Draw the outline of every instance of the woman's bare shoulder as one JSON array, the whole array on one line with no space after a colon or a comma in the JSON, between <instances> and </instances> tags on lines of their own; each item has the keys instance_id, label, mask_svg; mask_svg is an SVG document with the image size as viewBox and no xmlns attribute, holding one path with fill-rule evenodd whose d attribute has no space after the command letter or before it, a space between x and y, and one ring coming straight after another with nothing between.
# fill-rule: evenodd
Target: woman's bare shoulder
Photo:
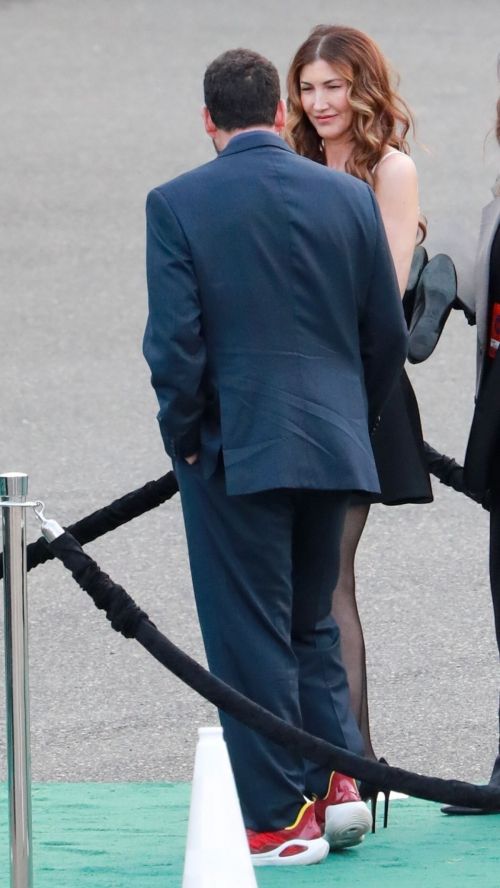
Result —
<instances>
[{"instance_id":1,"label":"woman's bare shoulder","mask_svg":"<svg viewBox=\"0 0 500 888\"><path fill-rule=\"evenodd\" d=\"M401 152L388 148L382 156L377 166L375 173L375 181L381 184L383 183L406 184L410 185L417 181L417 172L415 164L410 156Z\"/></svg>"}]
</instances>

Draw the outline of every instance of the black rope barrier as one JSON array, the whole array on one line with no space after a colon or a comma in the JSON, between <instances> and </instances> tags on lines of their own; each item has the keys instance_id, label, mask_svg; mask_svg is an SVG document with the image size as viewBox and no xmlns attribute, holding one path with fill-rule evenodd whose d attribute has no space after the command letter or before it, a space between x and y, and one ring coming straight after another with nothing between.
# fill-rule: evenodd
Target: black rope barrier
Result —
<instances>
[{"instance_id":1,"label":"black rope barrier","mask_svg":"<svg viewBox=\"0 0 500 888\"><path fill-rule=\"evenodd\" d=\"M232 688L187 655L162 634L121 586L117 585L98 566L68 531L47 545L54 557L58 557L77 582L92 598L97 608L104 610L113 628L128 638L134 638L158 661L191 688L222 711L274 742L305 759L375 785L382 790L394 790L429 801L492 810L500 810L500 790L491 786L478 786L460 781L425 776L377 762L370 761L333 745L287 723Z\"/></svg>"},{"instance_id":2,"label":"black rope barrier","mask_svg":"<svg viewBox=\"0 0 500 888\"><path fill-rule=\"evenodd\" d=\"M299 752L302 757L377 786L382 790L393 790L430 801L489 810L500 810L500 791L490 786L478 786L460 781L430 777L359 757L288 724L235 690L205 669L176 646L160 632L122 587L114 583L83 550L82 546L99 538L164 503L179 492L175 474L171 472L127 494L69 526L63 535L49 544L43 536L27 547L27 562L28 570L55 558L61 560L81 587L91 596L97 608L104 610L113 628L128 638L134 638L157 660L190 687L218 708L247 726L292 752ZM489 509L488 497L474 494L464 485L464 469L455 460L440 453L424 441L428 470L444 484L460 492ZM0 580L3 576L3 556L0 552Z\"/></svg>"},{"instance_id":3,"label":"black rope barrier","mask_svg":"<svg viewBox=\"0 0 500 888\"><path fill-rule=\"evenodd\" d=\"M148 482L143 486L125 495L66 528L81 545L86 545L162 504L174 496L178 491L178 485L174 473L171 471L159 479ZM440 453L424 441L425 453L429 472L437 477L441 482L481 504L485 509L489 509L488 497L477 495L467 489L464 483L464 469L455 460ZM45 539L41 536L37 541L27 546L27 565L28 571L54 558ZM0 579L3 579L3 554L0 552Z\"/></svg>"},{"instance_id":4,"label":"black rope barrier","mask_svg":"<svg viewBox=\"0 0 500 888\"><path fill-rule=\"evenodd\" d=\"M424 441L424 448L429 472L439 479L442 484L451 488L458 492L462 493L469 498L482 505L485 510L490 510L489 498L487 494L482 496L471 491L467 488L464 482L464 467L459 464L452 458L438 452L430 445Z\"/></svg>"},{"instance_id":5,"label":"black rope barrier","mask_svg":"<svg viewBox=\"0 0 500 888\"><path fill-rule=\"evenodd\" d=\"M87 544L127 523L145 513L161 505L175 495L178 491L178 486L174 473L170 471L159 479L148 482L142 487L131 492L114 501L109 505L98 510L71 525L67 529L81 545ZM55 558L44 537L40 537L37 541L28 545L27 550L27 565L28 570ZM0 579L3 579L3 554L0 553Z\"/></svg>"}]
</instances>

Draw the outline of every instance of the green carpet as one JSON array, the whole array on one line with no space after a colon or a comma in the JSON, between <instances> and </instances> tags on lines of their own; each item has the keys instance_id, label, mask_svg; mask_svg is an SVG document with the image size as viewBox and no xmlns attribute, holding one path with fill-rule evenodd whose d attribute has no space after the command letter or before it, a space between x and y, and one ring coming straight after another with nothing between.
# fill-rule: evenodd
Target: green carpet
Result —
<instances>
[{"instance_id":1,"label":"green carpet","mask_svg":"<svg viewBox=\"0 0 500 888\"><path fill-rule=\"evenodd\" d=\"M35 786L33 792L35 888L181 888L185 835L187 824L190 788L187 784L88 784L44 784ZM318 866L259 869L257 873L259 888L305 888L337 885L346 888L461 888L476 884L480 888L498 888L500 881L500 816L461 818L447 818L440 814L438 806L418 801L397 801L391 803L389 829L368 837L360 848L333 855ZM9 887L7 808L6 785L0 785L0 888Z\"/></svg>"}]
</instances>

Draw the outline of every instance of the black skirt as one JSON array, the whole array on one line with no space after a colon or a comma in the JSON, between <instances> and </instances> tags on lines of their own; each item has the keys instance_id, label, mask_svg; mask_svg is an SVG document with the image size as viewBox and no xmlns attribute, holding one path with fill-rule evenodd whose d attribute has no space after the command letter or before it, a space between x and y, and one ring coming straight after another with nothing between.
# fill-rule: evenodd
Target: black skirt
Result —
<instances>
[{"instance_id":1,"label":"black skirt","mask_svg":"<svg viewBox=\"0 0 500 888\"><path fill-rule=\"evenodd\" d=\"M416 396L405 371L384 407L379 422L371 441L380 482L381 494L357 493L352 496L351 505L361 504L382 503L386 505L398 505L411 503L420 504L433 502L433 493L424 450L422 429Z\"/></svg>"}]
</instances>

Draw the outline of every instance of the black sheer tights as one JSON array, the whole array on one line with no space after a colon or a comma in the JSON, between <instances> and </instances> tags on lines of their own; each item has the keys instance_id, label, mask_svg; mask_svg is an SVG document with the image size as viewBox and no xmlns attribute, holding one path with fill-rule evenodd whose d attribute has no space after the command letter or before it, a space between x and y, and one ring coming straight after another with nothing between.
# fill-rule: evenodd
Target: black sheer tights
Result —
<instances>
[{"instance_id":1,"label":"black sheer tights","mask_svg":"<svg viewBox=\"0 0 500 888\"><path fill-rule=\"evenodd\" d=\"M370 736L365 645L356 599L354 562L358 544L364 529L369 512L369 505L353 505L347 512L341 544L339 579L333 595L332 613L340 629L342 656L348 679L350 691L351 707L362 735L365 746L365 754L367 758L376 760Z\"/></svg>"}]
</instances>

